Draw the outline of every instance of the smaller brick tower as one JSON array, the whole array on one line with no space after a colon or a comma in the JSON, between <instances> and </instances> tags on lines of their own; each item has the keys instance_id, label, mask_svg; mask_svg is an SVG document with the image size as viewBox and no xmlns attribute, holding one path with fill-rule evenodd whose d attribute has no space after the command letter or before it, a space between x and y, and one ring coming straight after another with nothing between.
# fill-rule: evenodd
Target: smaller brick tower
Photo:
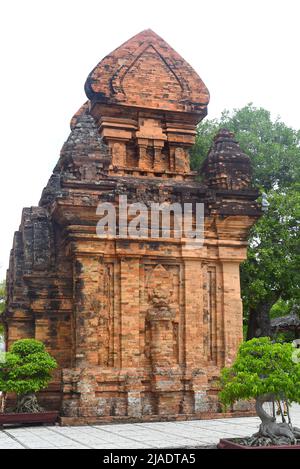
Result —
<instances>
[{"instance_id":1,"label":"smaller brick tower","mask_svg":"<svg viewBox=\"0 0 300 469\"><path fill-rule=\"evenodd\" d=\"M88 100L72 118L71 131L38 206L24 209L20 227L15 234L7 279L8 301L5 316L8 346L18 338L33 337L43 341L61 365L49 389L41 396L47 406L60 409L63 424L135 419L143 420L206 417L220 411L215 382L222 366L232 363L242 337L242 307L240 291L239 265L246 257L248 231L260 214L256 203L257 191L252 189L250 159L242 152L230 131L220 130L202 167L202 183L197 172L190 171L189 150L194 143L197 124L206 116L210 93L199 76L166 42L152 31L146 30L132 38L102 60L88 76L85 87ZM203 203L205 208L205 244L186 250L186 239L171 236L157 239L149 233L139 240L120 235L99 238L96 233L98 202L110 202L117 207L120 195L126 195L128 203L143 202L147 207L152 203L166 204Z\"/></svg>"}]
</instances>

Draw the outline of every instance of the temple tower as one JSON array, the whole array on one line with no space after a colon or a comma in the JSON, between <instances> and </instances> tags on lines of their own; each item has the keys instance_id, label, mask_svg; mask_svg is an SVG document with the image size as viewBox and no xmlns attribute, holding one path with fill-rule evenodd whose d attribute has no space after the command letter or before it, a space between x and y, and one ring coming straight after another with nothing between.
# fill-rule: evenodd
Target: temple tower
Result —
<instances>
[{"instance_id":1,"label":"temple tower","mask_svg":"<svg viewBox=\"0 0 300 469\"><path fill-rule=\"evenodd\" d=\"M261 213L255 201L258 194L252 189L250 160L241 150L233 135L224 129L218 133L201 170L202 183L198 173L190 169L189 150L194 143L197 124L206 116L209 97L207 88L194 70L162 39L150 29L135 36L102 60L88 76L85 87L88 100L71 119L71 133L64 145L58 162L44 190L38 207L24 208L20 228L15 234L8 275L8 304L5 319L8 345L17 338L34 337L43 341L60 364L51 386L41 397L54 408L60 408L63 423L77 423L133 419L153 419L212 414L220 410L216 390L216 381L221 367L232 362L242 337L242 308L238 265L245 259L249 229ZM118 225L115 235L100 239L95 232L99 217L97 210L99 202L108 202L118 207L119 195L126 195L128 204L143 202L147 208L151 203L166 204L203 203L205 208L204 243L188 250L185 239L172 236L152 237L151 232L136 240L122 234Z\"/></svg>"}]
</instances>

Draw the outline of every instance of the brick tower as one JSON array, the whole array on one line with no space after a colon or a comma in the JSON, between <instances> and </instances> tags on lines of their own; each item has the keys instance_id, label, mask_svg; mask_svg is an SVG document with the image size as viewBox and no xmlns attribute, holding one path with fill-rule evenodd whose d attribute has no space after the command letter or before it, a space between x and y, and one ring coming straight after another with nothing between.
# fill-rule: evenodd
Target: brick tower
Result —
<instances>
[{"instance_id":1,"label":"brick tower","mask_svg":"<svg viewBox=\"0 0 300 469\"><path fill-rule=\"evenodd\" d=\"M207 88L193 69L162 39L149 29L135 36L102 60L88 76L85 87L88 100L72 118L71 131L38 206L24 209L20 228L15 234L8 275L8 306L4 316L8 345L17 338L34 337L43 341L61 365L51 385L41 396L48 407L60 408L63 423L78 423L130 419L186 418L220 411L216 393L216 381L221 367L232 362L242 337L242 305L240 295L239 266L246 256L248 230L261 214L255 202L258 193L250 187L250 160L241 150L230 131L220 130L202 167L202 183L189 166L189 150L194 143L197 124L206 116L209 97ZM121 194L127 195L128 203L205 203L205 238L202 246L187 251L184 240L172 237L132 239L118 235L100 239L95 230L99 217L96 212L99 202L117 203Z\"/></svg>"}]
</instances>

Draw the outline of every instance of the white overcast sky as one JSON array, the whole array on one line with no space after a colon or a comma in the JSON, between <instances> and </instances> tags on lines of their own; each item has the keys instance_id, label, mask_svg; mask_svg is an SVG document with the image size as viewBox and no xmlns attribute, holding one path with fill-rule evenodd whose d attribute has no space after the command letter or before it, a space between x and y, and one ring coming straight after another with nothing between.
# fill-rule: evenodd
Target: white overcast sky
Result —
<instances>
[{"instance_id":1,"label":"white overcast sky","mask_svg":"<svg viewBox=\"0 0 300 469\"><path fill-rule=\"evenodd\" d=\"M84 83L89 72L103 57L141 30L151 28L162 37L194 67L210 90L209 117L218 117L224 108L241 107L250 102L270 110L275 118L278 114L286 124L300 129L300 0L290 0L105 0L2 0L0 8L1 79L1 184L0 281L5 275L13 234L19 225L22 207L37 204L41 193L59 156L60 148L68 136L70 119L85 100Z\"/></svg>"}]
</instances>

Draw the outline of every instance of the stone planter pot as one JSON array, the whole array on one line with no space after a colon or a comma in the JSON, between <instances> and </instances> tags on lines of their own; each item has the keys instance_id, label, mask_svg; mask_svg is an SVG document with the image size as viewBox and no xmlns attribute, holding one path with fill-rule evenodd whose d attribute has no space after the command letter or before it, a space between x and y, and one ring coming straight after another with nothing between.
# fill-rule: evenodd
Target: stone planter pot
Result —
<instances>
[{"instance_id":1,"label":"stone planter pot","mask_svg":"<svg viewBox=\"0 0 300 469\"><path fill-rule=\"evenodd\" d=\"M53 424L57 421L58 415L58 411L48 411L50 412L28 413L4 413L0 414L0 427L7 424L29 424L33 423L48 424Z\"/></svg>"},{"instance_id":2,"label":"stone planter pot","mask_svg":"<svg viewBox=\"0 0 300 469\"><path fill-rule=\"evenodd\" d=\"M300 449L300 444L295 445L265 446L250 446L242 445L236 442L235 439L221 439L217 446L218 449L229 449L250 450L270 450L278 449L281 450L283 449L288 450Z\"/></svg>"}]
</instances>

